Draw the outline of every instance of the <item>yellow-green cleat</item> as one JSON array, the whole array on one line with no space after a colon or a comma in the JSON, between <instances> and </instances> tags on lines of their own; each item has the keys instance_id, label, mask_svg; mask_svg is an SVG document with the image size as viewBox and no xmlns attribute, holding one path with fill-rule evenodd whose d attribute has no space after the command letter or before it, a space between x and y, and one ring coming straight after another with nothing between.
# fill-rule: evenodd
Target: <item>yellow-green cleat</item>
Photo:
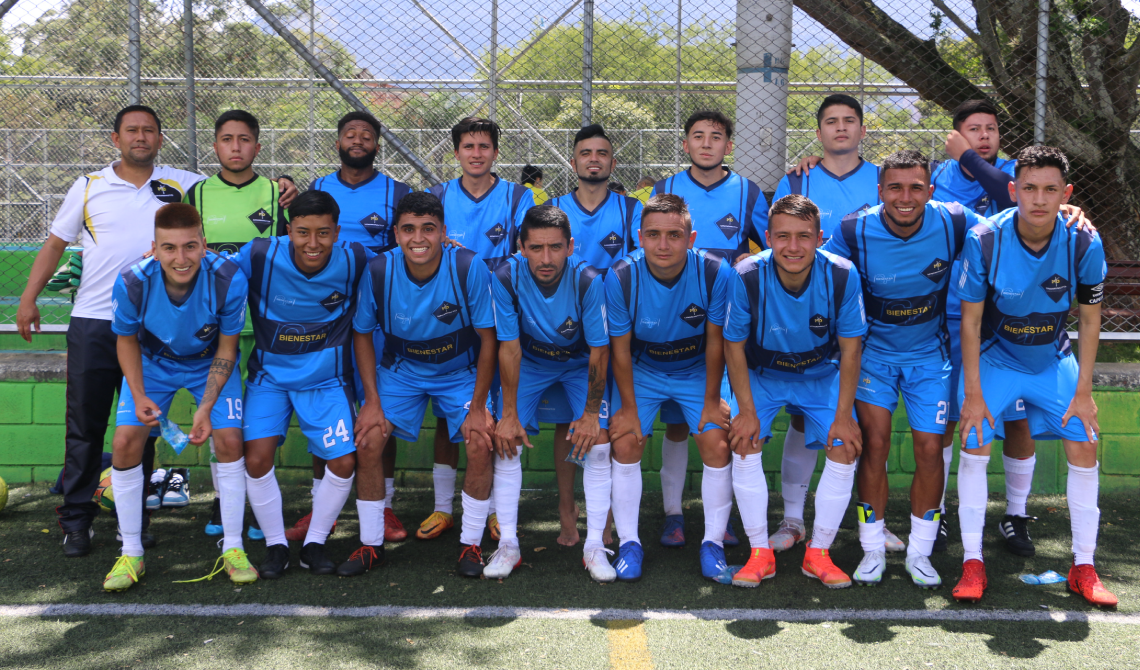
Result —
<instances>
[{"instance_id":1,"label":"yellow-green cleat","mask_svg":"<svg viewBox=\"0 0 1140 670\"><path fill-rule=\"evenodd\" d=\"M259 577L257 570L251 565L245 552L241 549L233 548L226 552L222 556L224 570L234 584L249 584L257 581Z\"/></svg>"},{"instance_id":2,"label":"yellow-green cleat","mask_svg":"<svg viewBox=\"0 0 1140 670\"><path fill-rule=\"evenodd\" d=\"M143 557L134 557L122 555L118 559L112 569L105 578L103 585L104 591L124 591L136 583L145 573Z\"/></svg>"}]
</instances>

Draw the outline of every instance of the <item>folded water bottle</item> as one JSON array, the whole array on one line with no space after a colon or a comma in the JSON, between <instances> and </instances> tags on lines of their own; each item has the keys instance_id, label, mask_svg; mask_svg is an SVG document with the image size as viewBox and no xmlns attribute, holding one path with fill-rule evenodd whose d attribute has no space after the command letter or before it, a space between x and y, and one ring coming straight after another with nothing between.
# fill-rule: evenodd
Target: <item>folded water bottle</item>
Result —
<instances>
[{"instance_id":1,"label":"folded water bottle","mask_svg":"<svg viewBox=\"0 0 1140 670\"><path fill-rule=\"evenodd\" d=\"M1052 570L1050 570L1038 575L1028 574L1019 577L1026 584L1036 585L1058 583L1067 581L1066 577Z\"/></svg>"},{"instance_id":2,"label":"folded water bottle","mask_svg":"<svg viewBox=\"0 0 1140 670\"><path fill-rule=\"evenodd\" d=\"M573 463L579 466L584 468L588 454L584 454L581 458L575 458L572 450L570 454L565 458L565 462Z\"/></svg>"},{"instance_id":3,"label":"folded water bottle","mask_svg":"<svg viewBox=\"0 0 1140 670\"><path fill-rule=\"evenodd\" d=\"M177 424L167 418L164 414L160 414L158 418L161 428L161 435L178 455L189 445L189 438L180 428Z\"/></svg>"}]
</instances>

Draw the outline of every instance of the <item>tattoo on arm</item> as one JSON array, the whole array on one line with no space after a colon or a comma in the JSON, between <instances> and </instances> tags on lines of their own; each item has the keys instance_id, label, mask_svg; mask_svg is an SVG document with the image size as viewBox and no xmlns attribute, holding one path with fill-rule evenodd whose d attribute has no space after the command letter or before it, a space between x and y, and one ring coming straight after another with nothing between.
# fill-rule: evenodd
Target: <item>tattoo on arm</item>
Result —
<instances>
[{"instance_id":1,"label":"tattoo on arm","mask_svg":"<svg viewBox=\"0 0 1140 670\"><path fill-rule=\"evenodd\" d=\"M598 364L592 364L589 366L588 387L588 393L586 407L586 412L593 414L598 413L604 393L606 378L605 372L599 369Z\"/></svg>"},{"instance_id":2,"label":"tattoo on arm","mask_svg":"<svg viewBox=\"0 0 1140 670\"><path fill-rule=\"evenodd\" d=\"M232 372L234 367L234 362L226 359L215 358L210 367L206 387L202 397L202 404L206 404L215 402L222 388Z\"/></svg>"}]
</instances>

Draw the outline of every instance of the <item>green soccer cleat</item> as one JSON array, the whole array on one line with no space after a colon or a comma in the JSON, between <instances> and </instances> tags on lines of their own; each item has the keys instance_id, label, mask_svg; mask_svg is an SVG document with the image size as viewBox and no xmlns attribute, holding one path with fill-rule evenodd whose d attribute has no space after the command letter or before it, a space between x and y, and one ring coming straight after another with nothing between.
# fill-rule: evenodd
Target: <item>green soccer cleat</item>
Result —
<instances>
[{"instance_id":1,"label":"green soccer cleat","mask_svg":"<svg viewBox=\"0 0 1140 670\"><path fill-rule=\"evenodd\" d=\"M104 590L109 592L126 590L139 581L145 573L143 557L134 557L123 555L118 558L112 569L105 578L103 585Z\"/></svg>"},{"instance_id":2,"label":"green soccer cleat","mask_svg":"<svg viewBox=\"0 0 1140 670\"><path fill-rule=\"evenodd\" d=\"M257 581L259 577L258 571L251 565L245 552L241 549L234 548L222 554L223 568L233 583L238 584L249 584Z\"/></svg>"}]
</instances>

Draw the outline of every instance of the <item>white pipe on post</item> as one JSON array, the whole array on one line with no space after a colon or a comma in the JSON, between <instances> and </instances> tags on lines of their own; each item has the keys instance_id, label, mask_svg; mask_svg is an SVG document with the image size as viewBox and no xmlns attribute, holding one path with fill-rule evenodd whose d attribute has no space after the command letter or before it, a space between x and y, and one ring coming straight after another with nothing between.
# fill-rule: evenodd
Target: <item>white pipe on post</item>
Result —
<instances>
[{"instance_id":1,"label":"white pipe on post","mask_svg":"<svg viewBox=\"0 0 1140 670\"><path fill-rule=\"evenodd\" d=\"M736 42L737 83L734 146L734 168L740 174L756 182L764 192L774 192L785 171L786 154L788 74L792 37L792 0L737 0Z\"/></svg>"},{"instance_id":2,"label":"white pipe on post","mask_svg":"<svg viewBox=\"0 0 1140 670\"><path fill-rule=\"evenodd\" d=\"M1036 69L1034 132L1034 145L1044 144L1045 138L1046 103L1048 63L1049 15L1049 0L1039 0Z\"/></svg>"}]
</instances>

